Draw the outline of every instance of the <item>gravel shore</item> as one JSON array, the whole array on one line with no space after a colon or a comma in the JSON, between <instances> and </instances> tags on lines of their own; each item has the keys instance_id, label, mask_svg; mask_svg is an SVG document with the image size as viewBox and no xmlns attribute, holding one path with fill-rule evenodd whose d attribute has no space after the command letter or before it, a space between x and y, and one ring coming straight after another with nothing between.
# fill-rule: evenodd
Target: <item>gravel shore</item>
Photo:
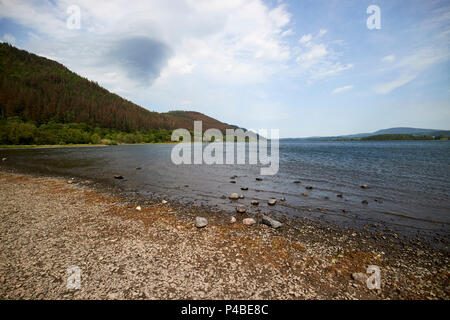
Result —
<instances>
[{"instance_id":1,"label":"gravel shore","mask_svg":"<svg viewBox=\"0 0 450 320\"><path fill-rule=\"evenodd\" d=\"M87 182L60 178L34 176L0 171L0 299L449 299L450 289L449 257L448 250L429 247L424 242L399 239L396 235L343 229L306 220L293 222L285 221L281 228L275 229L261 223L261 217L253 216L257 223L248 227L241 222L248 215L237 213L213 212L205 208L168 202L163 204L157 199L137 199L95 188ZM377 265L381 272L381 289L369 289L364 281L351 278L354 273L365 273L368 265ZM68 271L69 266L78 266L81 272L80 289L67 289ZM208 226L196 229L194 222L197 216L208 218ZM230 218L233 213L238 220L231 225Z\"/></svg>"}]
</instances>

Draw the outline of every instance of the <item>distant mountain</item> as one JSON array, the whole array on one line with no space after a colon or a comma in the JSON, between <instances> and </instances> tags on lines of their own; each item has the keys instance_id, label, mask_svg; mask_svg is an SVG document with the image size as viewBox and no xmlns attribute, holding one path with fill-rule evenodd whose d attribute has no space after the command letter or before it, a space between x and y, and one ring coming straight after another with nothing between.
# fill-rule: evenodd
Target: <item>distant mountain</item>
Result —
<instances>
[{"instance_id":1,"label":"distant mountain","mask_svg":"<svg viewBox=\"0 0 450 320\"><path fill-rule=\"evenodd\" d=\"M450 136L450 130L427 129L404 127L394 127L396 128L391 128L379 130L372 133L363 133L347 135L337 136L316 137L298 138L291 138L281 139L286 141L295 140L329 140L342 139L363 138L371 136L384 135L403 135L426 136L432 136L434 137L442 135L446 136Z\"/></svg>"},{"instance_id":2,"label":"distant mountain","mask_svg":"<svg viewBox=\"0 0 450 320\"><path fill-rule=\"evenodd\" d=\"M193 131L193 120L203 120L203 130L214 128L222 130L236 127L219 121L198 112L186 111L174 111L166 113L151 112L103 88L96 83L74 73L58 62L18 49L6 43L0 43L0 120L16 116L25 121L31 121L42 124L52 121L59 123L85 123L92 126L113 129L126 132L130 132L140 130L185 128Z\"/></svg>"},{"instance_id":3,"label":"distant mountain","mask_svg":"<svg viewBox=\"0 0 450 320\"><path fill-rule=\"evenodd\" d=\"M421 135L436 136L441 134L444 135L449 135L450 131L450 130L425 129L418 128L402 127L395 127L397 128L392 128L380 130L377 131L370 135L391 134L404 134Z\"/></svg>"}]
</instances>

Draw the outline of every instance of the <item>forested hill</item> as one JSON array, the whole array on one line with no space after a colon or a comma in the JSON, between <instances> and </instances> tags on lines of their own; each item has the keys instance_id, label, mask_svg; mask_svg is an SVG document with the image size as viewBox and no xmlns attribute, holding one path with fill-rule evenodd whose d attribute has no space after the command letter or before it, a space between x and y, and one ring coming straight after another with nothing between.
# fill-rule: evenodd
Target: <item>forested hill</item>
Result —
<instances>
[{"instance_id":1,"label":"forested hill","mask_svg":"<svg viewBox=\"0 0 450 320\"><path fill-rule=\"evenodd\" d=\"M151 112L103 88L96 83L79 76L58 62L18 49L6 43L0 43L0 120L18 116L24 121L31 121L41 125L49 122L62 123L84 123L94 127L99 127L128 132L157 129L165 129L169 130L179 128L193 129L193 120L203 120L203 129L214 128L222 130L234 127L197 112L177 111L166 113Z\"/></svg>"}]
</instances>

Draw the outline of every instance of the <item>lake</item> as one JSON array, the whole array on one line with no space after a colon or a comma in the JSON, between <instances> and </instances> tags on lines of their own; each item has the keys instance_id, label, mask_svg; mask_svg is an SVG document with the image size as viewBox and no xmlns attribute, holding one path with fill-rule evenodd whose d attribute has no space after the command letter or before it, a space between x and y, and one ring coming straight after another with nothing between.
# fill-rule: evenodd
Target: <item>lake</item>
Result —
<instances>
[{"instance_id":1,"label":"lake","mask_svg":"<svg viewBox=\"0 0 450 320\"><path fill-rule=\"evenodd\" d=\"M348 141L336 142L280 141L280 166L278 174L271 176L263 176L263 181L256 181L260 167L256 165L173 165L170 156L173 145L167 144L96 147L0 150L0 156L9 158L1 166L14 167L21 171L82 178L118 186L125 191L151 197L155 195L176 201L216 207L234 214L236 203L228 199L229 194L236 192L246 197L237 203L248 204L253 198L261 201L258 207L249 206L249 214L261 212L320 220L345 226L373 226L390 229L403 234L412 235L416 234L448 237L450 222L450 141ZM276 206L267 206L267 199L286 197L284 202L278 201ZM123 175L125 180L114 179L114 175ZM237 176L235 185L230 182L233 175ZM240 191L241 186L249 187L248 191ZM362 189L360 185L369 185L370 189ZM307 190L305 186L312 186L313 190ZM295 180L302 181L296 185Z\"/></svg>"}]
</instances>

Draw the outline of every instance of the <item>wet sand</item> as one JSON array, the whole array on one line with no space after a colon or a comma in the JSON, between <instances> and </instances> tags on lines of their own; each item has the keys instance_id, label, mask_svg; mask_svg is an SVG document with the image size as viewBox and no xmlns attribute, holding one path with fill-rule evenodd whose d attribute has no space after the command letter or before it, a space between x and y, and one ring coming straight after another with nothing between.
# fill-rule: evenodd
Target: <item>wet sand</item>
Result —
<instances>
[{"instance_id":1,"label":"wet sand","mask_svg":"<svg viewBox=\"0 0 450 320\"><path fill-rule=\"evenodd\" d=\"M160 199L145 199L122 194L116 190L103 188L85 180L74 180L70 183L62 178L36 176L0 171L0 235L0 299L449 299L450 292L449 259L448 251L430 247L422 241L402 239L396 234L341 228L304 219L284 221L282 229L273 229L260 223L261 216L253 216L258 222L255 226L246 226L241 223L247 214L236 214L237 222L230 225L230 213L211 210L207 208L169 202L163 205ZM365 273L367 265L378 265L381 271L381 290L369 290L366 283L351 279L354 272ZM81 269L81 286L79 290L67 289L67 268L74 265ZM207 217L209 224L200 230L194 226L195 216ZM138 204L142 207L141 212L135 209Z\"/></svg>"}]
</instances>

